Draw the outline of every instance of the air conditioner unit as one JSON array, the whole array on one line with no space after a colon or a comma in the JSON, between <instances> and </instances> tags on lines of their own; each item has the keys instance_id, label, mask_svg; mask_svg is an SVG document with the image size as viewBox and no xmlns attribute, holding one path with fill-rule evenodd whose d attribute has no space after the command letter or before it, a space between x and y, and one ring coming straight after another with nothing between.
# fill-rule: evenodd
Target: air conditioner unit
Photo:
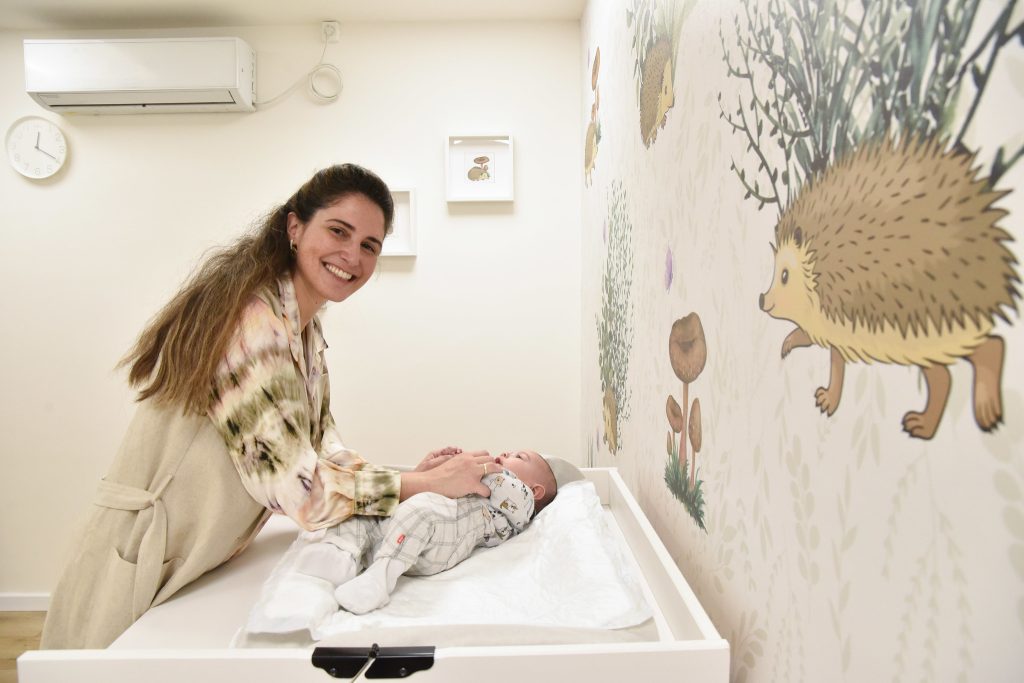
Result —
<instances>
[{"instance_id":1,"label":"air conditioner unit","mask_svg":"<svg viewBox=\"0 0 1024 683\"><path fill-rule=\"evenodd\" d=\"M255 110L255 53L243 40L232 37L205 38L112 39L108 40L24 40L25 82L27 94L44 107L58 113L107 114L189 112L250 112Z\"/></svg>"}]
</instances>

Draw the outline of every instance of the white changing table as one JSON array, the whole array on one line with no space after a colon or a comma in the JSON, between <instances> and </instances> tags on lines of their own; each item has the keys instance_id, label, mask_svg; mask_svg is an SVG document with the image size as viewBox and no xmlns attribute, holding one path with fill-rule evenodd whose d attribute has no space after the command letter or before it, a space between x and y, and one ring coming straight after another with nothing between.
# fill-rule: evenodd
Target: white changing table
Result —
<instances>
[{"instance_id":1,"label":"white changing table","mask_svg":"<svg viewBox=\"0 0 1024 683\"><path fill-rule=\"evenodd\" d=\"M233 649L229 647L268 575L294 539L297 528L286 518L274 518L242 555L186 587L167 602L149 611L106 650L31 651L18 658L18 680L22 683L172 683L220 683L243 680L249 683L324 683L333 679L311 663L313 648ZM729 645L718 633L614 467L582 470L593 483L614 527L621 533L637 564L648 600L652 604L657 635L644 642L611 642L540 645L438 646L428 668L409 675L417 682L486 680L498 683L528 680L584 680L590 682L638 680L725 683L729 680ZM420 643L431 646L431 632L425 630ZM374 678L373 666L362 676ZM381 648L391 647L378 639Z\"/></svg>"}]
</instances>

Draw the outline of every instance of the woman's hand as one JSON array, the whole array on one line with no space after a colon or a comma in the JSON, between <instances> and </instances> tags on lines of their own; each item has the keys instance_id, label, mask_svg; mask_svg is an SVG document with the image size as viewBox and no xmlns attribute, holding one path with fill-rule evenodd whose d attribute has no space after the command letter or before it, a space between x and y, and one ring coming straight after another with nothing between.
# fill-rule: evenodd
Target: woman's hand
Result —
<instances>
[{"instance_id":1,"label":"woman's hand","mask_svg":"<svg viewBox=\"0 0 1024 683\"><path fill-rule=\"evenodd\" d=\"M448 446L428 453L415 469L414 472L424 472L430 470L447 461L453 456L463 453L462 448Z\"/></svg>"},{"instance_id":2,"label":"woman's hand","mask_svg":"<svg viewBox=\"0 0 1024 683\"><path fill-rule=\"evenodd\" d=\"M452 498L456 498L471 494L490 496L490 489L480 481L483 475L501 470L487 451L477 451L444 454L442 453L433 459L430 453L420 466L443 458L443 462L432 465L427 469L401 473L401 483L400 500L405 500L415 494L429 491Z\"/></svg>"}]
</instances>

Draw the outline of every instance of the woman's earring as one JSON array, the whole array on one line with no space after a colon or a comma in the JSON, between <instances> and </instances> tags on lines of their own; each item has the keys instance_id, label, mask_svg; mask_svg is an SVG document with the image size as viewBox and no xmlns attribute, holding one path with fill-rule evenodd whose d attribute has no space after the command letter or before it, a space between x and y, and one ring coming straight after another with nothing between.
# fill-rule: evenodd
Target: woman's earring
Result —
<instances>
[{"instance_id":1,"label":"woman's earring","mask_svg":"<svg viewBox=\"0 0 1024 683\"><path fill-rule=\"evenodd\" d=\"M289 240L290 250L292 254L297 254L297 246L295 242L291 240Z\"/></svg>"}]
</instances>

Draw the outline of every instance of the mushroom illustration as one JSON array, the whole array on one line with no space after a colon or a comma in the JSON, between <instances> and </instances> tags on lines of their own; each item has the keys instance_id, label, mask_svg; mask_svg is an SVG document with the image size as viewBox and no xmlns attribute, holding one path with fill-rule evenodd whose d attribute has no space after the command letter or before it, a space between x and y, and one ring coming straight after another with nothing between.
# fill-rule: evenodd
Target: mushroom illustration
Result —
<instances>
[{"instance_id":1,"label":"mushroom illustration","mask_svg":"<svg viewBox=\"0 0 1024 683\"><path fill-rule=\"evenodd\" d=\"M681 468L687 460L686 446L687 418L685 410L689 404L688 393L689 384L696 380L703 370L707 359L707 350L704 332L699 316L694 312L674 322L671 330L669 344L669 354L672 367L677 377L683 384L683 428L680 432L679 464Z\"/></svg>"},{"instance_id":2,"label":"mushroom illustration","mask_svg":"<svg viewBox=\"0 0 1024 683\"><path fill-rule=\"evenodd\" d=\"M690 472L690 483L692 489L695 483L695 478L697 455L701 449L702 441L702 436L701 415L699 398L695 398L690 411L690 416L688 428L688 434L690 443L693 450L693 467Z\"/></svg>"},{"instance_id":3,"label":"mushroom illustration","mask_svg":"<svg viewBox=\"0 0 1024 683\"><path fill-rule=\"evenodd\" d=\"M489 178L488 167L487 165L490 160L488 156L479 156L474 159L475 166L471 167L467 174L468 179L472 181L485 180Z\"/></svg>"},{"instance_id":4,"label":"mushroom illustration","mask_svg":"<svg viewBox=\"0 0 1024 683\"><path fill-rule=\"evenodd\" d=\"M667 417L672 428L673 433L678 434L684 429L684 418L680 407L674 396L669 395L666 406Z\"/></svg>"}]
</instances>

